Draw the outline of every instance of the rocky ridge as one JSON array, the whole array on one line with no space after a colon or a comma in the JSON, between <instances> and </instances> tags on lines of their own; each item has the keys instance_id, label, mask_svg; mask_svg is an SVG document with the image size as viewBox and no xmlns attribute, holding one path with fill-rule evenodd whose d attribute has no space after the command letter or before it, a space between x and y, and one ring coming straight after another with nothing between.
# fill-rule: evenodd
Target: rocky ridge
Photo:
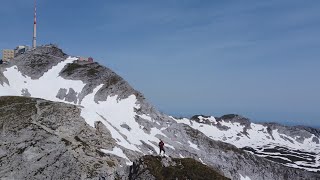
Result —
<instances>
[{"instance_id":1,"label":"rocky ridge","mask_svg":"<svg viewBox=\"0 0 320 180\"><path fill-rule=\"evenodd\" d=\"M10 64L0 67L0 96L28 96L46 99L46 100L30 98L20 99L16 97L4 97L0 104L6 115L0 118L1 136L0 157L1 155L0 178L25 178L30 179L33 174L37 180L49 177L72 179L82 178L87 179L97 179L101 178L112 179L116 178L125 179L129 178L130 166L139 158L149 154L154 155L158 154L157 145L159 137L166 142L166 152L175 158L192 158L201 162L220 172L224 176L231 179L239 179L244 176L253 179L319 179L319 174L288 167L251 154L229 144L214 140L207 134L196 128L159 112L150 104L146 101L142 94L134 90L126 81L111 70L96 63L83 63L75 62L76 58L61 59L55 46L43 46L27 53L16 59ZM24 59L31 61L36 58L39 65L48 63L48 54L56 63L50 64L36 70L31 70L32 63L24 63ZM47 91L38 91L40 85L47 87ZM63 162L60 157L65 157L69 161ZM22 111L22 109L30 106L30 110ZM222 124L221 129L229 126ZM61 170L62 173L53 173ZM55 85L50 86L49 81ZM12 103L5 105L7 101ZM21 164L17 163L24 159ZM66 164L70 168L65 168Z\"/></svg>"},{"instance_id":2,"label":"rocky ridge","mask_svg":"<svg viewBox=\"0 0 320 180\"><path fill-rule=\"evenodd\" d=\"M320 159L319 154L320 150L320 146L319 142L320 138L318 129L300 126L293 126L293 127L281 125L276 123L253 123L247 118L234 114L230 114L219 117L215 117L199 115L196 115L188 119L177 120L177 122L188 124L204 133L213 139L230 143L246 151L290 167L301 168L309 171L320 172Z\"/></svg>"}]
</instances>

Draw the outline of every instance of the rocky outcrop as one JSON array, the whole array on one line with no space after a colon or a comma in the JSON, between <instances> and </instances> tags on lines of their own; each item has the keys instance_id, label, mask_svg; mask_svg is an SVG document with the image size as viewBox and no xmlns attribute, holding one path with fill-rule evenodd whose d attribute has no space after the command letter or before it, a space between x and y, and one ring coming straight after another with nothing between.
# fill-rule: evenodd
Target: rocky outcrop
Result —
<instances>
[{"instance_id":1,"label":"rocky outcrop","mask_svg":"<svg viewBox=\"0 0 320 180\"><path fill-rule=\"evenodd\" d=\"M312 135L314 135L319 138L320 138L320 130L318 129L308 127L298 126L286 126L276 123L264 123L262 124L266 126L271 130L277 130L281 133L291 137L298 136L299 138L295 139L299 142L303 142L304 140L304 139L312 137ZM317 139L316 141L318 141Z\"/></svg>"},{"instance_id":2,"label":"rocky outcrop","mask_svg":"<svg viewBox=\"0 0 320 180\"><path fill-rule=\"evenodd\" d=\"M0 85L4 85L4 83L9 84L8 79L4 76L3 72L4 70L4 66L7 66L3 64L1 64L0 67Z\"/></svg>"},{"instance_id":3,"label":"rocky outcrop","mask_svg":"<svg viewBox=\"0 0 320 180\"><path fill-rule=\"evenodd\" d=\"M65 59L67 56L63 51L56 46L54 45L43 45L45 46L40 46L35 49L28 51L25 53L14 58L9 64L9 66L17 65L19 71L24 75L28 76L32 79L39 79L46 72L54 66Z\"/></svg>"},{"instance_id":4,"label":"rocky outcrop","mask_svg":"<svg viewBox=\"0 0 320 180\"><path fill-rule=\"evenodd\" d=\"M93 92L94 88L101 84L105 85L99 90L95 96L95 102L101 101L105 101L108 96L112 96L117 95L119 99L124 99L133 94L138 97L143 98L142 94L135 90L122 78L110 69L106 67L104 67L97 63L76 62L67 65L60 73L60 76L65 79L72 80L80 80L86 84L78 96L79 100L79 105L83 98L87 95Z\"/></svg>"},{"instance_id":5,"label":"rocky outcrop","mask_svg":"<svg viewBox=\"0 0 320 180\"><path fill-rule=\"evenodd\" d=\"M177 179L181 180L185 179L202 180L228 180L230 179L225 177L212 168L205 165L190 158L177 158L154 156L149 156L143 156L138 160L134 162L130 169L129 180L156 180L173 179Z\"/></svg>"}]
</instances>

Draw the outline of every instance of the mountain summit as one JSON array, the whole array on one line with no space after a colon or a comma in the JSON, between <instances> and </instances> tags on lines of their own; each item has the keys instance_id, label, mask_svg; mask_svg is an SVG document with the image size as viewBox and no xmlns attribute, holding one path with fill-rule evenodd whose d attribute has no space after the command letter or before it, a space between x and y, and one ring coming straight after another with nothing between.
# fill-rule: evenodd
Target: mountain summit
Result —
<instances>
[{"instance_id":1,"label":"mountain summit","mask_svg":"<svg viewBox=\"0 0 320 180\"><path fill-rule=\"evenodd\" d=\"M17 57L8 64L0 65L0 97L0 139L0 177L6 179L157 179L165 177L184 179L194 178L191 169L198 168L198 172L204 172L208 174L197 175L198 179L236 179L319 179L320 175L316 173L319 169L319 134L307 129L290 129L290 127L268 124L255 124L240 116L233 115L216 118L209 116L195 116L190 119L177 119L161 113L148 102L141 93L135 90L122 78L110 69L97 63L78 61L78 58L69 56L56 46L48 45L39 47ZM159 139L164 140L167 156L161 158L157 156L159 152L158 145ZM286 153L291 150L291 155L276 157L289 162L279 162L279 160L265 157L271 154L275 157L278 153L274 149ZM291 156L296 157L295 161Z\"/></svg>"}]
</instances>

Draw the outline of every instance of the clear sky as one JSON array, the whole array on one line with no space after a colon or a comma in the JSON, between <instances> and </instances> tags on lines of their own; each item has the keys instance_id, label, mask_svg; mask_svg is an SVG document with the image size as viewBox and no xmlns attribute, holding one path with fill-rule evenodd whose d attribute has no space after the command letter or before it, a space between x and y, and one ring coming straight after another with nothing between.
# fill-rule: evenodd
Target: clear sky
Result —
<instances>
[{"instance_id":1,"label":"clear sky","mask_svg":"<svg viewBox=\"0 0 320 180\"><path fill-rule=\"evenodd\" d=\"M194 114L201 114L218 116L229 113L236 113L250 118L254 121L277 122L294 125L299 124L320 127L320 1L316 0L247 0L243 1L233 0L121 0L38 0L38 44L56 43L70 55L92 56L101 63L112 69L127 80L134 88L140 91L161 111L174 116L190 116ZM33 21L33 0L1 0L0 13L0 49L13 48L19 44L31 45Z\"/></svg>"}]
</instances>

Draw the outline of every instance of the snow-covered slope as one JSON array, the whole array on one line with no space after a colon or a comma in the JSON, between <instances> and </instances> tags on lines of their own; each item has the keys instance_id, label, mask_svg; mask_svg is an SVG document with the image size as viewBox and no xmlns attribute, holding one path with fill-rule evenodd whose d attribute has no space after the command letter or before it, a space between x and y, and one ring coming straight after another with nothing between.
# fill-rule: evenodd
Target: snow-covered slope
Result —
<instances>
[{"instance_id":1,"label":"snow-covered slope","mask_svg":"<svg viewBox=\"0 0 320 180\"><path fill-rule=\"evenodd\" d=\"M117 141L118 145L124 147L133 151L142 152L139 147L143 142L154 148L156 150L159 139L155 137L156 135L165 136L158 128L151 128L149 132L145 131L143 126L139 125L136 121L136 116L139 116L134 110L140 108L139 104L137 104L137 98L134 94L125 99L118 99L118 95L108 96L106 101L95 101L95 96L99 90L103 87L102 83L93 90L94 91L83 98L81 103L70 102L73 104L78 104L82 106L82 110L81 114L88 124L93 127L96 121L101 121L111 132L113 138ZM0 88L0 96L21 96L26 95L33 97L41 98L54 101L67 102L58 98L58 96L60 89L67 89L66 95L71 91L77 95L81 93L86 84L79 80L69 80L62 78L59 74L67 64L73 63L77 58L70 57L55 66L38 79L33 79L20 73L16 65L6 69L3 73L8 80L9 84L5 83ZM124 155L121 149L116 148L111 152L127 159L129 164L130 163L129 159ZM151 117L143 114L142 118L152 121Z\"/></svg>"},{"instance_id":2,"label":"snow-covered slope","mask_svg":"<svg viewBox=\"0 0 320 180\"><path fill-rule=\"evenodd\" d=\"M262 157L278 162L290 167L305 169L309 171L320 171L320 152L319 135L313 133L302 127L288 127L276 124L264 124L252 123L247 119L243 117L235 115L227 115L220 118L211 117L206 117L199 115L189 119L185 118L183 119L174 119L179 123L184 123L202 132L214 140L218 140L232 144L238 147Z\"/></svg>"},{"instance_id":3,"label":"snow-covered slope","mask_svg":"<svg viewBox=\"0 0 320 180\"><path fill-rule=\"evenodd\" d=\"M173 157L191 157L218 170L227 177L234 179L246 178L257 179L284 179L283 177L294 177L298 174L302 177L316 179L318 175L279 165L240 150L231 145L213 140L223 141L235 145L240 148L248 146L257 149L266 145L284 147L309 152L320 152L314 136L304 136L299 139L273 129L270 135L270 130L266 126L244 122L239 123L211 118L188 119L178 120L161 113L146 101L142 94L133 89L127 82L111 70L96 63L77 62L75 57L67 57L59 48L52 46L43 46L15 58L9 65L0 65L0 96L28 96L77 105L81 110L81 116L89 126L95 129L100 129L101 123L110 133L115 145L110 145L106 142L94 147L100 152L115 155L120 158L128 165L141 156L150 154L157 155L159 138L165 140L166 153ZM296 165L300 167L303 162L296 162L291 166ZM318 167L319 159L316 159L314 165ZM300 143L289 143L291 139ZM308 167L311 172L319 167L312 168ZM264 166L256 166L257 162ZM259 174L260 170L264 172ZM254 138L259 136L260 139Z\"/></svg>"}]
</instances>

